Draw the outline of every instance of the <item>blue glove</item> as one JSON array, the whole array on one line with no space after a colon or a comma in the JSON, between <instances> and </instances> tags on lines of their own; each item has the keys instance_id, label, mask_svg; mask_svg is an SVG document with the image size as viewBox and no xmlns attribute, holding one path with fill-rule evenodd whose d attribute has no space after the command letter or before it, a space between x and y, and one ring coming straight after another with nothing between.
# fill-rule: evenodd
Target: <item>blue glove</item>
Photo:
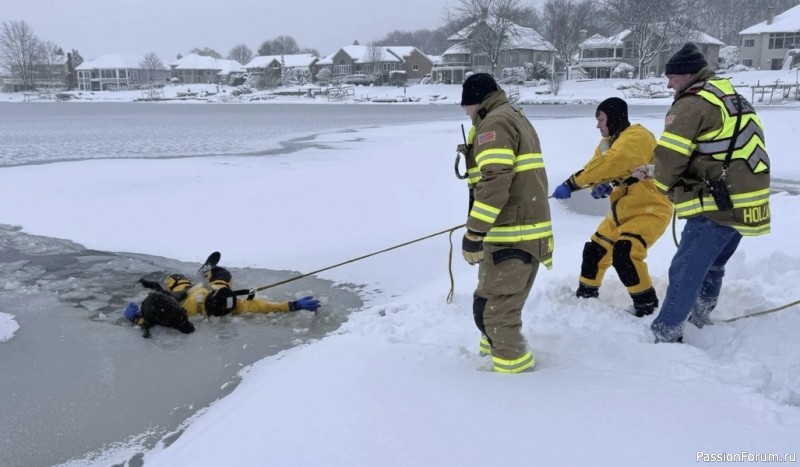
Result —
<instances>
[{"instance_id":1,"label":"blue glove","mask_svg":"<svg viewBox=\"0 0 800 467\"><path fill-rule=\"evenodd\" d=\"M293 311L300 310L306 310L310 311L315 312L319 309L320 305L319 300L313 298L313 296L306 296L294 302L289 303L295 306L290 307Z\"/></svg>"},{"instance_id":2,"label":"blue glove","mask_svg":"<svg viewBox=\"0 0 800 467\"><path fill-rule=\"evenodd\" d=\"M591 192L591 196L596 199L600 199L608 197L613 190L613 188L609 183L605 183L595 185Z\"/></svg>"},{"instance_id":3,"label":"blue glove","mask_svg":"<svg viewBox=\"0 0 800 467\"><path fill-rule=\"evenodd\" d=\"M564 182L555 189L552 196L557 199L566 199L570 198L573 190L571 186L570 186L568 182Z\"/></svg>"},{"instance_id":4,"label":"blue glove","mask_svg":"<svg viewBox=\"0 0 800 467\"><path fill-rule=\"evenodd\" d=\"M124 317L130 321L134 322L141 316L140 314L138 305L136 303L130 302L127 306L124 311Z\"/></svg>"}]
</instances>

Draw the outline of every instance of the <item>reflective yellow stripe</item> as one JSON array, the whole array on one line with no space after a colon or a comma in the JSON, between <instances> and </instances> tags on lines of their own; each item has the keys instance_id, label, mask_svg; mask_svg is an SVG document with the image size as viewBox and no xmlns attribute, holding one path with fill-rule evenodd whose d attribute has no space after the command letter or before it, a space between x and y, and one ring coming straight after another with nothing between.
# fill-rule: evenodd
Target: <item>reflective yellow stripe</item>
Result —
<instances>
[{"instance_id":1,"label":"reflective yellow stripe","mask_svg":"<svg viewBox=\"0 0 800 467\"><path fill-rule=\"evenodd\" d=\"M659 189L663 191L668 191L669 189L669 187L662 183L657 180L653 179L654 185Z\"/></svg>"},{"instance_id":2,"label":"reflective yellow stripe","mask_svg":"<svg viewBox=\"0 0 800 467\"><path fill-rule=\"evenodd\" d=\"M468 184L472 185L476 184L480 181L481 177L481 173L479 168L475 167L476 168L471 168L467 170L468 176Z\"/></svg>"},{"instance_id":3,"label":"reflective yellow stripe","mask_svg":"<svg viewBox=\"0 0 800 467\"><path fill-rule=\"evenodd\" d=\"M769 199L769 189L764 189L758 191L731 195L731 198L735 207L750 207L760 205L766 203Z\"/></svg>"},{"instance_id":4,"label":"reflective yellow stripe","mask_svg":"<svg viewBox=\"0 0 800 467\"><path fill-rule=\"evenodd\" d=\"M543 158L541 153L528 153L517 156L514 162L514 171L518 172L540 168L544 168L544 163Z\"/></svg>"},{"instance_id":5,"label":"reflective yellow stripe","mask_svg":"<svg viewBox=\"0 0 800 467\"><path fill-rule=\"evenodd\" d=\"M491 355L491 347L488 341L485 337L482 336L479 341L479 353L483 355Z\"/></svg>"},{"instance_id":6,"label":"reflective yellow stripe","mask_svg":"<svg viewBox=\"0 0 800 467\"><path fill-rule=\"evenodd\" d=\"M702 199L695 198L675 205L675 209L676 215L680 218L686 217L704 212L708 212L719 211L712 196L703 196ZM766 204L769 200L769 189L766 189L758 191L731 195L731 200L735 208L754 207Z\"/></svg>"},{"instance_id":7,"label":"reflective yellow stripe","mask_svg":"<svg viewBox=\"0 0 800 467\"><path fill-rule=\"evenodd\" d=\"M467 137L467 144L471 146L474 142L475 135L476 131L476 127L472 126L469 131Z\"/></svg>"},{"instance_id":8,"label":"reflective yellow stripe","mask_svg":"<svg viewBox=\"0 0 800 467\"><path fill-rule=\"evenodd\" d=\"M492 227L487 234L483 241L493 243L512 243L549 237L552 236L552 222L548 221L535 224L526 224L511 226L500 226Z\"/></svg>"},{"instance_id":9,"label":"reflective yellow stripe","mask_svg":"<svg viewBox=\"0 0 800 467\"><path fill-rule=\"evenodd\" d=\"M502 373L519 373L533 367L535 364L535 360L531 353L529 352L517 359L513 360L507 360L494 356L492 358L494 366L494 371Z\"/></svg>"},{"instance_id":10,"label":"reflective yellow stripe","mask_svg":"<svg viewBox=\"0 0 800 467\"><path fill-rule=\"evenodd\" d=\"M547 268L545 269L551 270L553 267L553 262L552 258L550 258L545 260L541 263Z\"/></svg>"},{"instance_id":11,"label":"reflective yellow stripe","mask_svg":"<svg viewBox=\"0 0 800 467\"><path fill-rule=\"evenodd\" d=\"M488 164L514 165L514 151L507 149L488 149L475 156L479 169Z\"/></svg>"},{"instance_id":12,"label":"reflective yellow stripe","mask_svg":"<svg viewBox=\"0 0 800 467\"><path fill-rule=\"evenodd\" d=\"M694 150L696 146L691 140L682 137L668 132L664 132L659 140L658 145L662 146L684 155L690 156Z\"/></svg>"},{"instance_id":13,"label":"reflective yellow stripe","mask_svg":"<svg viewBox=\"0 0 800 467\"><path fill-rule=\"evenodd\" d=\"M764 235L770 233L770 224L765 224L765 225L750 227L752 226L743 226L738 224L731 226L744 236L757 236Z\"/></svg>"},{"instance_id":14,"label":"reflective yellow stripe","mask_svg":"<svg viewBox=\"0 0 800 467\"><path fill-rule=\"evenodd\" d=\"M495 221L501 210L493 207L489 205L476 200L473 204L473 206L470 212L469 216L483 221L491 224Z\"/></svg>"}]
</instances>

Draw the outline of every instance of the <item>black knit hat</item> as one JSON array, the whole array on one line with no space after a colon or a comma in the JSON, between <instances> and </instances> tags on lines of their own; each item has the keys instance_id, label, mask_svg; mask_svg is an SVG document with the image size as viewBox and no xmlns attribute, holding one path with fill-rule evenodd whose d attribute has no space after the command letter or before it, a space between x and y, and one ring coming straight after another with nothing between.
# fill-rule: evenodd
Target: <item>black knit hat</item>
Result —
<instances>
[{"instance_id":1,"label":"black knit hat","mask_svg":"<svg viewBox=\"0 0 800 467\"><path fill-rule=\"evenodd\" d=\"M623 99L616 97L611 97L601 102L598 106L596 112L596 118L601 111L606 115L607 119L606 127L608 128L609 134L611 136L615 136L630 125L628 118L628 109L627 104Z\"/></svg>"},{"instance_id":2,"label":"black knit hat","mask_svg":"<svg viewBox=\"0 0 800 467\"><path fill-rule=\"evenodd\" d=\"M695 74L708 65L704 56L695 44L690 42L685 44L681 49L671 56L665 66L665 75L676 74Z\"/></svg>"},{"instance_id":3,"label":"black knit hat","mask_svg":"<svg viewBox=\"0 0 800 467\"><path fill-rule=\"evenodd\" d=\"M462 85L462 96L461 105L464 106L482 103L487 96L493 92L500 90L493 77L487 73L476 73L467 78Z\"/></svg>"}]
</instances>

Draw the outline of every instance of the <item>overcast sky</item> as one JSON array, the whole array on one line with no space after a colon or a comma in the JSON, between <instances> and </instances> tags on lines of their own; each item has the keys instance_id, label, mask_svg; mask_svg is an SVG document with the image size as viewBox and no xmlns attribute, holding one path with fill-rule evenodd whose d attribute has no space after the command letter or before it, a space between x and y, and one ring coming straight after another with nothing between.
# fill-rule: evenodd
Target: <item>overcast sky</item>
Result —
<instances>
[{"instance_id":1,"label":"overcast sky","mask_svg":"<svg viewBox=\"0 0 800 467\"><path fill-rule=\"evenodd\" d=\"M108 53L130 53L140 55L154 51L167 63L173 60L178 52L185 54L194 47L211 47L225 56L233 46L243 42L255 52L263 41L279 35L293 36L300 47L311 47L326 55L357 40L362 44L381 38L391 30L433 29L443 24L442 18L446 5L457 5L456 0L134 0L0 0L0 21L25 20L40 39L53 41L66 51L75 47L86 60Z\"/></svg>"}]
</instances>

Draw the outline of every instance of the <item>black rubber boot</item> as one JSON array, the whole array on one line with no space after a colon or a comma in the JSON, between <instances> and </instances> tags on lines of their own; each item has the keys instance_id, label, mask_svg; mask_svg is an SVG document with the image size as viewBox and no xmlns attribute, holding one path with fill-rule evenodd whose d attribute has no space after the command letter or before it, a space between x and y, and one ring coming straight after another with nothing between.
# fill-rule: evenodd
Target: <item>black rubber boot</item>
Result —
<instances>
[{"instance_id":1,"label":"black rubber boot","mask_svg":"<svg viewBox=\"0 0 800 467\"><path fill-rule=\"evenodd\" d=\"M578 288L576 292L576 297L581 298L599 298L599 288L595 287L588 286L582 283L580 283Z\"/></svg>"},{"instance_id":2,"label":"black rubber boot","mask_svg":"<svg viewBox=\"0 0 800 467\"><path fill-rule=\"evenodd\" d=\"M633 301L635 313L635 316L640 318L652 314L659 304L655 289L651 288L636 294L631 294Z\"/></svg>"}]
</instances>

